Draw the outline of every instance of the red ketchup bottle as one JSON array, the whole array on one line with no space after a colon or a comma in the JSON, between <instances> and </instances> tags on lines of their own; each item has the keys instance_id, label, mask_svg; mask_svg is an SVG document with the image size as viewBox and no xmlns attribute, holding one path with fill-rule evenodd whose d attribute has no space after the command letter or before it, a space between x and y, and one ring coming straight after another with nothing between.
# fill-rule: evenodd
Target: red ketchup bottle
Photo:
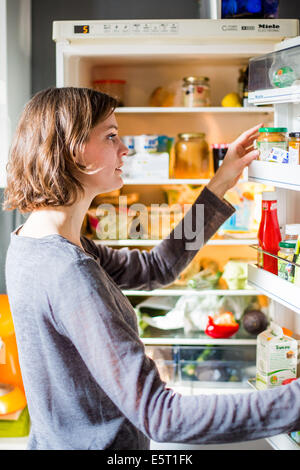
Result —
<instances>
[{"instance_id":1,"label":"red ketchup bottle","mask_svg":"<svg viewBox=\"0 0 300 470\"><path fill-rule=\"evenodd\" d=\"M258 241L261 249L274 255L277 255L279 250L279 244L281 240L281 236L277 213L277 201L275 192L262 192L262 215L258 233ZM276 258L266 255L265 253L259 252L258 257L258 266L278 276L278 262Z\"/></svg>"}]
</instances>

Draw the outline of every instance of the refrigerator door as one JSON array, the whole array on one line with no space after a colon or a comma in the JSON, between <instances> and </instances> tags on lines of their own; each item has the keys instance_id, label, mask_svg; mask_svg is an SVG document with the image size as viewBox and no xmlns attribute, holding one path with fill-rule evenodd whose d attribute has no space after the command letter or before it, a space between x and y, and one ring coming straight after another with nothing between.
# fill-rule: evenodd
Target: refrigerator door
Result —
<instances>
[{"instance_id":1,"label":"refrigerator door","mask_svg":"<svg viewBox=\"0 0 300 470\"><path fill-rule=\"evenodd\" d=\"M300 103L300 65L299 61L300 47L300 36L291 40L287 40L277 44L273 53L268 54L250 59L249 66L249 102L255 104Z\"/></svg>"}]
</instances>

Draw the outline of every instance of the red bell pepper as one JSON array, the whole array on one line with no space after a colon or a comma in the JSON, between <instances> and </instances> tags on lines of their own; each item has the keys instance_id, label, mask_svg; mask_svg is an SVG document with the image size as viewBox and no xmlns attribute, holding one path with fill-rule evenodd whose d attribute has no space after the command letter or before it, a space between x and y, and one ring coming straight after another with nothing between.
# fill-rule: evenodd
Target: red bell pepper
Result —
<instances>
[{"instance_id":1,"label":"red bell pepper","mask_svg":"<svg viewBox=\"0 0 300 470\"><path fill-rule=\"evenodd\" d=\"M297 378L288 378L290 379L285 379L282 383L282 385L286 385L290 383L295 380L297 380Z\"/></svg>"},{"instance_id":2,"label":"red bell pepper","mask_svg":"<svg viewBox=\"0 0 300 470\"><path fill-rule=\"evenodd\" d=\"M239 328L239 324L235 320L233 314L230 312L226 312L214 318L210 316L208 318L208 323L205 332L208 336L215 338L229 338L237 332Z\"/></svg>"}]
</instances>

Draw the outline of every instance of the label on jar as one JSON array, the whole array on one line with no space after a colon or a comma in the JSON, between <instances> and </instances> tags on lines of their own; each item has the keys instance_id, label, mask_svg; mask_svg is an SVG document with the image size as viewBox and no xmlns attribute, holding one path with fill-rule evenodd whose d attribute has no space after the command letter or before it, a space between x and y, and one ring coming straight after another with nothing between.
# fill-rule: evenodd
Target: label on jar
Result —
<instances>
[{"instance_id":1,"label":"label on jar","mask_svg":"<svg viewBox=\"0 0 300 470\"><path fill-rule=\"evenodd\" d=\"M290 142L289 149L289 163L293 165L296 165L300 164L300 156L299 158L300 152L300 144L298 143L294 143L293 147L291 143Z\"/></svg>"},{"instance_id":2,"label":"label on jar","mask_svg":"<svg viewBox=\"0 0 300 470\"><path fill-rule=\"evenodd\" d=\"M189 107L195 107L210 106L210 91L209 87L202 85L195 85L191 84L185 87L184 96L184 106Z\"/></svg>"},{"instance_id":3,"label":"label on jar","mask_svg":"<svg viewBox=\"0 0 300 470\"><path fill-rule=\"evenodd\" d=\"M288 255L280 251L279 250L278 255L280 258L284 258L286 261L282 260L283 259L278 259L278 277L293 283L294 281L295 270L295 266L287 261L294 261L293 260L294 255L292 254Z\"/></svg>"},{"instance_id":4,"label":"label on jar","mask_svg":"<svg viewBox=\"0 0 300 470\"><path fill-rule=\"evenodd\" d=\"M259 159L263 161L268 161L268 157L271 152L273 147L275 147L279 148L283 150L286 150L286 141L278 142L269 142L257 141L256 144L259 151L260 155Z\"/></svg>"}]
</instances>

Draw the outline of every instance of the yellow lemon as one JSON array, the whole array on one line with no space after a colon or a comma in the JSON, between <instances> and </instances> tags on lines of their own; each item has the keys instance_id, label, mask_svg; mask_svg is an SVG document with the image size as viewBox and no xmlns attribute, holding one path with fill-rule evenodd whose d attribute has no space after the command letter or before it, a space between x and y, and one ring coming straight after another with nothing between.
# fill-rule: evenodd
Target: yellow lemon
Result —
<instances>
[{"instance_id":1,"label":"yellow lemon","mask_svg":"<svg viewBox=\"0 0 300 470\"><path fill-rule=\"evenodd\" d=\"M221 105L224 107L241 107L241 105L240 98L238 94L234 92L233 92L224 96L224 97L222 100Z\"/></svg>"}]
</instances>

